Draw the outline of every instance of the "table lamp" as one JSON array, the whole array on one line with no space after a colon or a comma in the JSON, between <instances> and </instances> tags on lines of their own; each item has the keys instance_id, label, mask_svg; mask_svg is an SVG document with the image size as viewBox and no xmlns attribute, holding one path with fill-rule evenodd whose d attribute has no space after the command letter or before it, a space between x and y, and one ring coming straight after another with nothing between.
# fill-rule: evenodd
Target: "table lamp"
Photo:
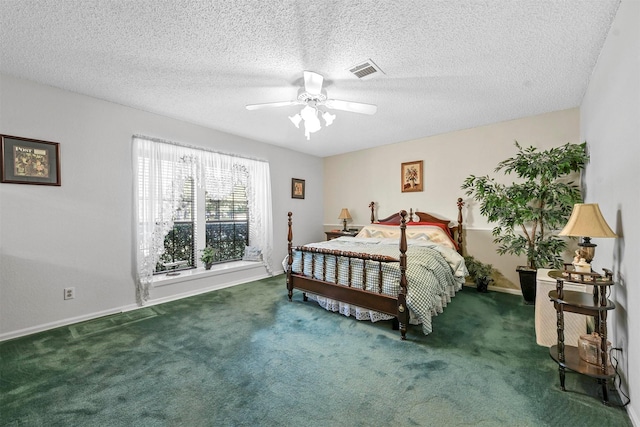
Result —
<instances>
[{"instance_id":1,"label":"table lamp","mask_svg":"<svg viewBox=\"0 0 640 427\"><path fill-rule=\"evenodd\" d=\"M581 237L582 241L578 244L580 247L579 253L581 258L584 258L586 262L590 264L595 254L595 250L596 244L591 243L591 237L604 238L618 237L614 232L613 232L604 219L597 203L590 204L575 204L568 222L559 234L560 236Z\"/></svg>"},{"instance_id":2,"label":"table lamp","mask_svg":"<svg viewBox=\"0 0 640 427\"><path fill-rule=\"evenodd\" d=\"M351 220L352 219L350 214L347 208L343 208L340 213L339 217L338 218L343 220L343 231L345 232L349 231L347 229L347 220Z\"/></svg>"}]
</instances>

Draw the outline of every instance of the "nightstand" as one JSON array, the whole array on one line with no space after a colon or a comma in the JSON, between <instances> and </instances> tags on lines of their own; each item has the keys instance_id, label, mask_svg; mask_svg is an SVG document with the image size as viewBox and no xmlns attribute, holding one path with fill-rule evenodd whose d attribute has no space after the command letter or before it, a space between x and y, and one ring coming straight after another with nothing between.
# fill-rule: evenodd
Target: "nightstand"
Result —
<instances>
[{"instance_id":1,"label":"nightstand","mask_svg":"<svg viewBox=\"0 0 640 427\"><path fill-rule=\"evenodd\" d=\"M548 296L553 303L557 313L557 345L550 347L550 356L558 364L561 390L565 391L565 369L595 378L602 384L602 400L604 404L608 404L607 382L615 377L615 371L610 361L607 338L607 315L608 311L615 309L615 303L606 298L613 283L611 271L605 269L605 277L595 273L579 273L571 271L552 270L548 275L556 280L556 289L549 292ZM575 343L565 344L564 327L564 312L578 313L594 317L595 325L595 331L598 335L599 348L597 360L593 364L583 359L578 348ZM593 295L564 289L565 281L593 286Z\"/></svg>"},{"instance_id":2,"label":"nightstand","mask_svg":"<svg viewBox=\"0 0 640 427\"><path fill-rule=\"evenodd\" d=\"M354 230L356 231L347 231L337 230L339 231L331 230L333 231L329 231L325 232L327 240L331 240L336 238L345 236L350 237L355 237L358 233L360 231Z\"/></svg>"},{"instance_id":3,"label":"nightstand","mask_svg":"<svg viewBox=\"0 0 640 427\"><path fill-rule=\"evenodd\" d=\"M537 269L537 279L535 311L535 323L536 341L538 345L549 347L557 343L557 313L555 307L549 303L549 292L556 289L556 279L548 274L553 270L547 269ZM570 312L564 312L564 334L565 342L573 343L577 343L580 336L586 334L588 329L588 317L582 314ZM584 292L589 295L592 294L592 286L590 285L569 282L565 281L564 286L564 290Z\"/></svg>"}]
</instances>

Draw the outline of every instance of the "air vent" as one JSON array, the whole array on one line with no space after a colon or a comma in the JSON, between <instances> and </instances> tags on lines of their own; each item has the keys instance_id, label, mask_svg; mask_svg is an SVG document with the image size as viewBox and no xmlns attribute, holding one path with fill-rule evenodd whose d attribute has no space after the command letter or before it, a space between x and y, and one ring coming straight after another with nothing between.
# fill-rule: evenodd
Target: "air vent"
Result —
<instances>
[{"instance_id":1,"label":"air vent","mask_svg":"<svg viewBox=\"0 0 640 427\"><path fill-rule=\"evenodd\" d=\"M349 71L357 77L358 79L365 80L373 78L380 74L384 74L380 68L370 59L359 64L353 66L349 68Z\"/></svg>"}]
</instances>

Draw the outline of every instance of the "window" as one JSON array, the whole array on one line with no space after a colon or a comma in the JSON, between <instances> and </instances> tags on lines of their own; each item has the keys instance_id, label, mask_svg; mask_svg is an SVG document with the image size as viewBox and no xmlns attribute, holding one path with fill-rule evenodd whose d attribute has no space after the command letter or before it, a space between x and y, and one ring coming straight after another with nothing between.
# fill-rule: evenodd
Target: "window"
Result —
<instances>
[{"instance_id":1,"label":"window","mask_svg":"<svg viewBox=\"0 0 640 427\"><path fill-rule=\"evenodd\" d=\"M218 248L215 263L229 262L241 259L246 246L251 245L261 249L265 266L271 274L272 231L271 198L269 166L267 162L208 151L144 137L135 136L133 140L134 146L134 176L137 180L135 197L137 237L136 242L136 260L138 300L143 303L147 298L154 274L183 269L192 269L200 266L199 256L202 249L207 246Z\"/></svg>"},{"instance_id":2,"label":"window","mask_svg":"<svg viewBox=\"0 0 640 427\"><path fill-rule=\"evenodd\" d=\"M249 221L248 202L244 186L235 185L229 197L221 200L206 197L206 206L205 210L206 218L206 245L218 249L214 262L222 262L242 259L245 247L249 245Z\"/></svg>"},{"instance_id":3,"label":"window","mask_svg":"<svg viewBox=\"0 0 640 427\"><path fill-rule=\"evenodd\" d=\"M214 263L228 262L242 259L245 247L249 245L249 219L248 204L245 185L235 185L230 195L220 199L214 199L205 192L204 203L196 203L193 179L188 179L185 183L180 202L174 213L173 226L164 239L164 251L156 265L154 273L164 273L170 271L175 271L197 267L196 241L203 239L198 239L197 230L205 230L204 246L209 246L217 249ZM196 214L197 206L204 206L204 217L207 221L198 228L196 222Z\"/></svg>"},{"instance_id":4,"label":"window","mask_svg":"<svg viewBox=\"0 0 640 427\"><path fill-rule=\"evenodd\" d=\"M194 183L193 179L187 179L184 184L184 189L179 204L174 213L173 222L173 226L164 239L164 251L156 265L154 273L158 273L196 267L195 248L196 227L195 218L195 210Z\"/></svg>"}]
</instances>

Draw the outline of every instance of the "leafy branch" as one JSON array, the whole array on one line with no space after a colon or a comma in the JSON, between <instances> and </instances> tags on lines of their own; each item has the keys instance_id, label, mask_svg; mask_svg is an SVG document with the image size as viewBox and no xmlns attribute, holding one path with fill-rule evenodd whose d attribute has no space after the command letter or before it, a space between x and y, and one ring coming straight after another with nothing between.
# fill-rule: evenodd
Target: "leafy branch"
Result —
<instances>
[{"instance_id":1,"label":"leafy branch","mask_svg":"<svg viewBox=\"0 0 640 427\"><path fill-rule=\"evenodd\" d=\"M582 201L579 188L575 182L568 180L569 176L582 170L590 158L586 150L586 142L581 144L569 144L541 151L532 146L524 148L516 140L515 145L518 150L516 155L499 163L495 170L506 175L515 174L520 180L507 185L498 182L493 177L469 175L460 188L467 190L466 194L480 203L480 211L489 221L496 224L492 232L500 254L526 255L528 266L533 269L543 266L560 266L562 262L561 252L565 249L565 242L551 233L563 226L570 215L573 205Z\"/></svg>"}]
</instances>

